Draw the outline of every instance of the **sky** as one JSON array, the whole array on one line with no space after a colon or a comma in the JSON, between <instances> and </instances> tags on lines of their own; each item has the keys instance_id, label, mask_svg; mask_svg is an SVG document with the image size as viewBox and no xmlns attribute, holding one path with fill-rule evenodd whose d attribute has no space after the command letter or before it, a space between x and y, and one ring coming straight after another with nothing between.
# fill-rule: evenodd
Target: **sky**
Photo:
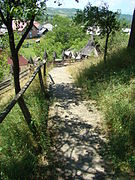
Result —
<instances>
[{"instance_id":1,"label":"sky","mask_svg":"<svg viewBox=\"0 0 135 180\"><path fill-rule=\"evenodd\" d=\"M124 14L133 14L133 11L135 7L135 0L104 0L104 3L105 2L109 5L109 9L113 11L118 11L116 10L121 9L121 13ZM79 0L79 3L75 2L75 0L58 0L63 3L62 4L60 7L61 8L72 8L83 9L87 4L89 2L93 5L97 5L97 6L101 4L103 2L102 0ZM56 0L48 0L47 5L49 7L57 7L59 6L55 3L53 2Z\"/></svg>"}]
</instances>

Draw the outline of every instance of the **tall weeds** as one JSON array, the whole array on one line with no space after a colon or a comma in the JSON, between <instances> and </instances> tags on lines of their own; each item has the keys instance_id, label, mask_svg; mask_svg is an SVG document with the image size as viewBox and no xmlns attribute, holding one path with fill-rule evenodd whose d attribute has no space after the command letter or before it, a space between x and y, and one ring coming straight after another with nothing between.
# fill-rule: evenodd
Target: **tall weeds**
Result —
<instances>
[{"instance_id":1,"label":"tall weeds","mask_svg":"<svg viewBox=\"0 0 135 180\"><path fill-rule=\"evenodd\" d=\"M33 84L30 87L27 91L25 95L25 100L32 116L33 123L35 124L38 130L39 136L39 142L36 142L25 121L21 111L18 105L16 105L5 119L1 125L0 123L0 179L24 179L41 178L40 176L40 172L39 161L42 166L41 160L41 156L43 156L46 160L49 149L49 138L46 131L47 122L48 114L48 100L44 97L42 95L40 91L40 88L38 80L34 80ZM43 150L42 155L38 153L37 144L40 144Z\"/></svg>"},{"instance_id":2,"label":"tall weeds","mask_svg":"<svg viewBox=\"0 0 135 180\"><path fill-rule=\"evenodd\" d=\"M83 95L87 98L95 99L97 101L100 108L104 112L109 141L110 153L111 159L114 165L117 170L129 171L130 170L135 171L135 111L135 55L135 51L128 49L124 48L118 50L118 51L109 56L107 60L107 64L105 65L102 60L96 64L91 65L79 72L76 78L76 82L77 86L83 87Z\"/></svg>"}]
</instances>

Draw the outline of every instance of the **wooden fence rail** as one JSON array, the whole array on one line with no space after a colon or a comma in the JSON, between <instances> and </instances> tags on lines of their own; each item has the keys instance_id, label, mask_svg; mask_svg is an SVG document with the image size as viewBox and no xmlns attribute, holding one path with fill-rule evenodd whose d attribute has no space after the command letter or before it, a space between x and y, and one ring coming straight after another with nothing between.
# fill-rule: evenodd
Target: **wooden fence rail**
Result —
<instances>
[{"instance_id":1,"label":"wooden fence rail","mask_svg":"<svg viewBox=\"0 0 135 180\"><path fill-rule=\"evenodd\" d=\"M5 118L15 105L18 101L21 96L23 95L30 85L35 78L38 72L40 74L39 77L40 84L41 86L41 90L43 94L44 92L44 87L43 83L41 67L44 66L44 70L46 71L46 61L44 60L36 69L32 75L29 80L21 90L13 99L10 103L4 110L0 115L0 123L2 123ZM45 74L44 72L43 74Z\"/></svg>"},{"instance_id":2,"label":"wooden fence rail","mask_svg":"<svg viewBox=\"0 0 135 180\"><path fill-rule=\"evenodd\" d=\"M11 78L1 83L0 84L0 91L10 86L11 84Z\"/></svg>"},{"instance_id":3,"label":"wooden fence rail","mask_svg":"<svg viewBox=\"0 0 135 180\"><path fill-rule=\"evenodd\" d=\"M0 83L0 91L4 90L5 89L10 86L11 86L12 82L12 79L10 78ZM25 77L29 74L29 68L20 73L20 79L24 78ZM0 93L1 95L1 91Z\"/></svg>"}]
</instances>

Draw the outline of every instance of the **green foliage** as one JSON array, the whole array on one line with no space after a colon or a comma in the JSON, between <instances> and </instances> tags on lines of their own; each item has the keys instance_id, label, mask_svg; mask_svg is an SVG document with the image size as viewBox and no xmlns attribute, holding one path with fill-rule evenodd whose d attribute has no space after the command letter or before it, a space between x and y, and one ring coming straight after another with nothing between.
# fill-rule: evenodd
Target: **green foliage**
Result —
<instances>
[{"instance_id":1,"label":"green foliage","mask_svg":"<svg viewBox=\"0 0 135 180\"><path fill-rule=\"evenodd\" d=\"M70 19L64 17L56 16L55 16L53 20L53 22L54 28L52 32L48 32L41 40L40 44L35 44L35 46L34 48L36 56L40 56L42 59L43 55L45 49L46 50L48 54L49 58L47 59L52 60L52 55L55 50L56 53L58 58L61 58L62 51L72 47L73 48L76 50L80 50L87 42L88 40L88 36L85 34L80 26L76 26ZM40 47L40 52L39 50Z\"/></svg>"},{"instance_id":2,"label":"green foliage","mask_svg":"<svg viewBox=\"0 0 135 180\"><path fill-rule=\"evenodd\" d=\"M6 33L5 35L1 36L0 39L0 47L3 48L8 48L9 47L8 36Z\"/></svg>"},{"instance_id":3,"label":"green foliage","mask_svg":"<svg viewBox=\"0 0 135 180\"><path fill-rule=\"evenodd\" d=\"M104 6L100 9L98 9L97 20L98 18L97 22L98 20L97 25L100 27L101 31L101 35L106 35L108 33L115 33L115 31L119 30L120 24L120 22L118 20L118 12L113 12L109 10L107 6Z\"/></svg>"},{"instance_id":4,"label":"green foliage","mask_svg":"<svg viewBox=\"0 0 135 180\"><path fill-rule=\"evenodd\" d=\"M129 35L122 32L123 31L119 31L114 34L111 34L108 42L108 55L113 54L111 53L119 49L126 47L128 43L129 37ZM95 42L96 46L99 46L101 52L103 55L105 43L106 38L104 37L101 38L100 36L95 36Z\"/></svg>"},{"instance_id":5,"label":"green foliage","mask_svg":"<svg viewBox=\"0 0 135 180\"><path fill-rule=\"evenodd\" d=\"M126 21L126 24L127 22L129 29L131 27L132 19L133 16L128 14L120 14L120 18L119 16L120 20L122 20Z\"/></svg>"},{"instance_id":6,"label":"green foliage","mask_svg":"<svg viewBox=\"0 0 135 180\"><path fill-rule=\"evenodd\" d=\"M5 52L3 52L0 56L0 82L3 81L4 78L8 77L10 68L9 69L9 64L8 66L7 61L8 57Z\"/></svg>"},{"instance_id":7,"label":"green foliage","mask_svg":"<svg viewBox=\"0 0 135 180\"><path fill-rule=\"evenodd\" d=\"M71 47L71 49L74 49L77 53L80 49L84 48L84 45L85 47L88 42L89 36L84 37L83 39L77 38L73 43Z\"/></svg>"},{"instance_id":8,"label":"green foliage","mask_svg":"<svg viewBox=\"0 0 135 180\"><path fill-rule=\"evenodd\" d=\"M105 3L104 5L99 7L95 6L93 6L89 3L84 9L83 11L77 11L75 18L74 16L74 21L79 24L83 22L84 26L85 24L85 29L92 26L92 27L95 26L100 28L100 34L103 35L104 35L109 32L112 33L119 29L118 12L113 12L109 10L107 5Z\"/></svg>"},{"instance_id":9,"label":"green foliage","mask_svg":"<svg viewBox=\"0 0 135 180\"><path fill-rule=\"evenodd\" d=\"M33 15L37 15L39 14L40 16L41 9L45 9L45 1L34 0L26 1L28 0L14 1L9 2L7 0L1 1L0 4L1 11L3 14L5 19L6 14L9 13L11 17L13 17L17 20L18 20L22 21L31 19ZM1 19L2 21L4 20L2 19Z\"/></svg>"},{"instance_id":10,"label":"green foliage","mask_svg":"<svg viewBox=\"0 0 135 180\"><path fill-rule=\"evenodd\" d=\"M1 82L4 78L6 79L9 75L10 68L8 64L7 63L8 57L12 56L11 55L9 48L9 38L7 34L5 34L5 35L1 37L0 46L2 49L2 54L0 56L0 80ZM15 39L15 43L17 44L20 38L20 36L16 31L14 34Z\"/></svg>"},{"instance_id":11,"label":"green foliage","mask_svg":"<svg viewBox=\"0 0 135 180\"><path fill-rule=\"evenodd\" d=\"M74 19L75 22L80 24L80 23L84 22L84 26L86 30L87 29L90 27L99 27L100 35L101 36L105 36L106 38L105 42L104 55L104 62L106 62L107 51L108 47L108 43L110 35L115 33L115 32L119 30L120 26L120 24L118 20L118 12L113 12L109 10L107 5L105 3L104 6L96 7L98 6L93 6L89 3L84 9L83 11L78 11Z\"/></svg>"},{"instance_id":12,"label":"green foliage","mask_svg":"<svg viewBox=\"0 0 135 180\"><path fill-rule=\"evenodd\" d=\"M73 42L78 38L80 38L81 41L85 36L86 36L81 27L79 26L74 25L74 24L70 19L61 17L59 16L55 16L53 20L53 24L56 26L54 30L55 40L57 42L61 42L63 46L63 50L64 49L70 48Z\"/></svg>"},{"instance_id":13,"label":"green foliage","mask_svg":"<svg viewBox=\"0 0 135 180\"><path fill-rule=\"evenodd\" d=\"M71 9L69 8L59 8L47 7L47 14L51 17L57 15L59 15L65 17L69 17L70 18L74 16L76 12L76 9L72 8Z\"/></svg>"},{"instance_id":14,"label":"green foliage","mask_svg":"<svg viewBox=\"0 0 135 180\"><path fill-rule=\"evenodd\" d=\"M37 143L34 138L25 121L21 111L18 105L16 105L5 119L3 122L0 126L0 178L3 179L32 179L33 177L37 179L42 179L40 172L40 164L42 167L42 171L44 172L44 176L46 175L46 171L43 171L43 166L41 162L41 156L38 155L37 147ZM43 152L42 156L43 156L47 159L49 151L49 141L48 136L46 131L46 127L48 115L48 101L41 95L39 83L36 79L27 91L25 97L25 101L27 102L27 106L29 107L31 115L32 115L32 119L38 130L39 136L39 140L40 139L38 143L42 146L43 150ZM4 108L0 107L2 111L2 109ZM45 164L44 167L46 168Z\"/></svg>"},{"instance_id":15,"label":"green foliage","mask_svg":"<svg viewBox=\"0 0 135 180\"><path fill-rule=\"evenodd\" d=\"M109 142L110 152L110 157L113 163L114 163L114 167L118 170L129 171L129 169L135 170L135 162L134 158L135 154L134 150L135 146L135 107L134 103L135 99L135 63L134 59L135 53L133 50L128 50L124 48L114 52L108 57L106 65L101 61L95 65L93 65L85 69L79 74L76 82L78 86L80 86L84 89L84 93L85 97L89 97L96 100L99 106L104 113L106 125L108 129Z\"/></svg>"},{"instance_id":16,"label":"green foliage","mask_svg":"<svg viewBox=\"0 0 135 180\"><path fill-rule=\"evenodd\" d=\"M23 44L19 52L21 54L25 57L25 58L30 59L30 57L34 58L36 56L35 53L34 47L36 43L35 40L35 38L34 40L32 39L26 39Z\"/></svg>"},{"instance_id":17,"label":"green foliage","mask_svg":"<svg viewBox=\"0 0 135 180\"><path fill-rule=\"evenodd\" d=\"M81 10L77 10L77 11L73 19L75 23L76 22L78 24L82 24L83 25L85 20L85 16L83 11Z\"/></svg>"}]
</instances>

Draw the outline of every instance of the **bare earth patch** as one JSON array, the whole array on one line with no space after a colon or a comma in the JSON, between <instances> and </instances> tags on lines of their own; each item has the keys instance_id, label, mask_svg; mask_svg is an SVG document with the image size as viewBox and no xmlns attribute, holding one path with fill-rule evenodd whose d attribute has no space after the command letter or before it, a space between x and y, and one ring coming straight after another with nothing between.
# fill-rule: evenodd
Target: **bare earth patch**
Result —
<instances>
[{"instance_id":1,"label":"bare earth patch","mask_svg":"<svg viewBox=\"0 0 135 180\"><path fill-rule=\"evenodd\" d=\"M102 116L100 112L97 109L94 101L87 101L81 100L80 92L81 90L75 87L71 76L68 71L67 67L56 67L50 71L50 74L54 80L55 84L50 83L50 90L54 98L54 102L50 108L49 117L49 127L52 133L53 137L53 169L51 175L53 179L59 179L63 180L68 179L81 179L88 180L95 179L99 180L108 179L113 179L107 168L107 162L104 160L103 153L106 142L106 140L102 132L101 122Z\"/></svg>"}]
</instances>

